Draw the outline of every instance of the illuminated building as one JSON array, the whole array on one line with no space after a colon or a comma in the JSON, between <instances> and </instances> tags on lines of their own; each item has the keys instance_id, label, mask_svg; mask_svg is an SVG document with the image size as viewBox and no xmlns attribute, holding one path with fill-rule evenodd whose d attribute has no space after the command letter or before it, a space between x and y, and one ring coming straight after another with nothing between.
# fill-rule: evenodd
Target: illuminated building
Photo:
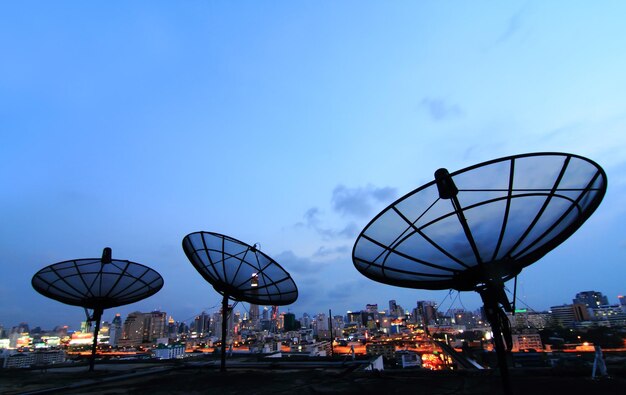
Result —
<instances>
[{"instance_id":1,"label":"illuminated building","mask_svg":"<svg viewBox=\"0 0 626 395\"><path fill-rule=\"evenodd\" d=\"M392 317L397 317L396 313L397 311L397 305L396 300L389 300L389 315Z\"/></svg>"},{"instance_id":2,"label":"illuminated building","mask_svg":"<svg viewBox=\"0 0 626 395\"><path fill-rule=\"evenodd\" d=\"M214 313L211 323L211 332L217 335L221 341L222 335L221 326L223 317L220 308L220 312ZM228 307L228 311L231 312L227 317L227 339L232 336L234 331L234 327L232 309L233 306L229 304Z\"/></svg>"},{"instance_id":3,"label":"illuminated building","mask_svg":"<svg viewBox=\"0 0 626 395\"><path fill-rule=\"evenodd\" d=\"M376 356L381 355L385 358L392 361L395 357L395 347L393 343L389 342L381 342L379 343L370 343L366 344L366 354L369 356Z\"/></svg>"},{"instance_id":4,"label":"illuminated building","mask_svg":"<svg viewBox=\"0 0 626 395\"><path fill-rule=\"evenodd\" d=\"M114 347L117 346L119 340L122 335L122 321L119 313L114 317L110 326L109 333L109 344Z\"/></svg>"},{"instance_id":5,"label":"illuminated building","mask_svg":"<svg viewBox=\"0 0 626 395\"><path fill-rule=\"evenodd\" d=\"M157 339L166 337L167 315L165 312L158 311L154 311L149 313L144 313L144 318L145 322L144 327L147 330L144 336L144 340L148 342L152 342Z\"/></svg>"},{"instance_id":6,"label":"illuminated building","mask_svg":"<svg viewBox=\"0 0 626 395\"><path fill-rule=\"evenodd\" d=\"M345 325L344 321L344 317L340 315L334 315L331 321L332 327L332 336L333 338L342 337L343 333L343 329Z\"/></svg>"},{"instance_id":7,"label":"illuminated building","mask_svg":"<svg viewBox=\"0 0 626 395\"><path fill-rule=\"evenodd\" d=\"M109 344L110 344L110 325L107 321L103 321L105 322L102 322L98 333L98 343Z\"/></svg>"},{"instance_id":8,"label":"illuminated building","mask_svg":"<svg viewBox=\"0 0 626 395\"><path fill-rule=\"evenodd\" d=\"M507 313L507 315L511 324L511 328L515 330L520 330L532 328L533 329L543 329L549 326L552 319L550 313L545 312L541 312L527 311L525 308L520 310L516 310L515 314Z\"/></svg>"},{"instance_id":9,"label":"illuminated building","mask_svg":"<svg viewBox=\"0 0 626 395\"><path fill-rule=\"evenodd\" d=\"M396 364L404 368L417 368L422 366L422 360L420 354L416 352L408 350L395 351Z\"/></svg>"},{"instance_id":10,"label":"illuminated building","mask_svg":"<svg viewBox=\"0 0 626 395\"><path fill-rule=\"evenodd\" d=\"M332 345L330 341L322 341L320 342L316 342L309 344L292 344L290 347L290 352L294 353L298 353L305 354L312 357L317 356L330 356L332 352Z\"/></svg>"},{"instance_id":11,"label":"illuminated building","mask_svg":"<svg viewBox=\"0 0 626 395\"><path fill-rule=\"evenodd\" d=\"M362 327L366 325L367 323L367 313L363 311L355 312L348 311L347 314L348 323L357 324L357 327Z\"/></svg>"},{"instance_id":12,"label":"illuminated building","mask_svg":"<svg viewBox=\"0 0 626 395\"><path fill-rule=\"evenodd\" d=\"M582 304L569 304L571 305L552 306L551 309L552 319L554 324L565 328L569 328L574 327L577 322L588 321L590 318L586 305Z\"/></svg>"},{"instance_id":13,"label":"illuminated building","mask_svg":"<svg viewBox=\"0 0 626 395\"><path fill-rule=\"evenodd\" d=\"M203 311L202 311L200 315L195 317L193 327L193 331L196 332L198 337L202 337L210 335L211 330L211 317Z\"/></svg>"},{"instance_id":14,"label":"illuminated building","mask_svg":"<svg viewBox=\"0 0 626 395\"><path fill-rule=\"evenodd\" d=\"M62 325L64 326L56 326L53 331L56 335L60 337L64 337L68 335L68 326L66 325Z\"/></svg>"},{"instance_id":15,"label":"illuminated building","mask_svg":"<svg viewBox=\"0 0 626 395\"><path fill-rule=\"evenodd\" d=\"M166 329L167 317L166 312L154 311L149 313L134 312L129 314L123 324L122 335L118 342L120 346L137 346L143 344L150 344L159 339L166 337Z\"/></svg>"},{"instance_id":16,"label":"illuminated building","mask_svg":"<svg viewBox=\"0 0 626 395\"><path fill-rule=\"evenodd\" d=\"M250 303L249 309L251 326L254 329L258 329L260 321L260 317L259 306L256 304ZM258 274L254 273L252 276L251 281L252 295L255 296L258 292Z\"/></svg>"},{"instance_id":17,"label":"illuminated building","mask_svg":"<svg viewBox=\"0 0 626 395\"><path fill-rule=\"evenodd\" d=\"M366 304L366 309L367 313L376 315L377 313L378 315L378 305L376 304Z\"/></svg>"},{"instance_id":18,"label":"illuminated building","mask_svg":"<svg viewBox=\"0 0 626 395\"><path fill-rule=\"evenodd\" d=\"M608 326L615 327L619 327L626 326L626 313L622 309L620 305L604 305L594 308L590 309L592 318L595 321L602 321L607 322Z\"/></svg>"},{"instance_id":19,"label":"illuminated building","mask_svg":"<svg viewBox=\"0 0 626 395\"><path fill-rule=\"evenodd\" d=\"M517 352L521 350L527 350L531 349L538 350L542 350L543 346L540 335L536 333L534 334L516 334L512 335L513 344L512 351Z\"/></svg>"},{"instance_id":20,"label":"illuminated building","mask_svg":"<svg viewBox=\"0 0 626 395\"><path fill-rule=\"evenodd\" d=\"M185 354L185 347L183 344L179 344L165 345L161 344L152 351L153 356L158 359L170 359L183 358Z\"/></svg>"},{"instance_id":21,"label":"illuminated building","mask_svg":"<svg viewBox=\"0 0 626 395\"><path fill-rule=\"evenodd\" d=\"M144 332L144 323L143 314L137 311L129 314L124 321L122 335L118 342L120 346L134 346L139 345L143 342Z\"/></svg>"},{"instance_id":22,"label":"illuminated building","mask_svg":"<svg viewBox=\"0 0 626 395\"><path fill-rule=\"evenodd\" d=\"M69 344L72 346L89 345L93 344L93 333L89 332L84 333L86 332L77 331L77 332L72 333Z\"/></svg>"},{"instance_id":23,"label":"illuminated building","mask_svg":"<svg viewBox=\"0 0 626 395\"><path fill-rule=\"evenodd\" d=\"M269 321L269 310L267 306L265 306L263 310L262 316L262 320L265 321Z\"/></svg>"},{"instance_id":24,"label":"illuminated building","mask_svg":"<svg viewBox=\"0 0 626 395\"><path fill-rule=\"evenodd\" d=\"M619 304L623 312L626 313L626 297L622 296L624 295L620 295L618 296Z\"/></svg>"},{"instance_id":25,"label":"illuminated building","mask_svg":"<svg viewBox=\"0 0 626 395\"><path fill-rule=\"evenodd\" d=\"M312 325L312 323L310 315L307 313L303 313L303 314L300 320L301 326L301 328L306 329L310 329Z\"/></svg>"},{"instance_id":26,"label":"illuminated building","mask_svg":"<svg viewBox=\"0 0 626 395\"><path fill-rule=\"evenodd\" d=\"M608 298L600 292L592 291L583 291L585 292L580 292L576 294L576 296L573 300L573 304L584 304L588 308L596 308L603 305L608 305Z\"/></svg>"},{"instance_id":27,"label":"illuminated building","mask_svg":"<svg viewBox=\"0 0 626 395\"><path fill-rule=\"evenodd\" d=\"M89 321L82 321L80 325L80 332L86 333L91 331L91 322Z\"/></svg>"},{"instance_id":28,"label":"illuminated building","mask_svg":"<svg viewBox=\"0 0 626 395\"><path fill-rule=\"evenodd\" d=\"M416 319L415 319L417 323L421 323L425 325L431 324L432 322L436 320L436 303L432 301L417 301L417 308L415 313Z\"/></svg>"},{"instance_id":29,"label":"illuminated building","mask_svg":"<svg viewBox=\"0 0 626 395\"><path fill-rule=\"evenodd\" d=\"M170 339L176 339L178 336L178 326L176 322L174 320L172 316L170 316L168 320L168 323L167 334Z\"/></svg>"},{"instance_id":30,"label":"illuminated building","mask_svg":"<svg viewBox=\"0 0 626 395\"><path fill-rule=\"evenodd\" d=\"M28 368L34 366L48 365L65 362L65 352L61 350L51 350L49 351L42 351L18 353L8 355L5 359L3 366L5 368Z\"/></svg>"},{"instance_id":31,"label":"illuminated building","mask_svg":"<svg viewBox=\"0 0 626 395\"><path fill-rule=\"evenodd\" d=\"M61 342L61 341L60 337L56 336L42 336L41 338L41 342L42 346L39 347L41 348L56 347L60 346Z\"/></svg>"}]
</instances>

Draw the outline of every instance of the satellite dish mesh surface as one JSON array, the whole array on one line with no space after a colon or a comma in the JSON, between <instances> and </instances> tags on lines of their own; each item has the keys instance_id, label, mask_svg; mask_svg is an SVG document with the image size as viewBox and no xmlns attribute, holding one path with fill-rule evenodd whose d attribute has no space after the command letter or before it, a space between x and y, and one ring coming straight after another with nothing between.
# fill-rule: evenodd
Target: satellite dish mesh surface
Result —
<instances>
[{"instance_id":1,"label":"satellite dish mesh surface","mask_svg":"<svg viewBox=\"0 0 626 395\"><path fill-rule=\"evenodd\" d=\"M48 297L67 304L100 310L132 303L153 295L161 289L164 283L162 277L154 270L140 264L124 260L111 260L107 264L100 258L92 258L66 261L47 266L35 274L32 280L32 285L36 291Z\"/></svg>"},{"instance_id":2,"label":"satellite dish mesh surface","mask_svg":"<svg viewBox=\"0 0 626 395\"><path fill-rule=\"evenodd\" d=\"M579 156L560 153L533 153L502 158L486 162L448 174L445 169L437 170L436 179L401 198L384 210L369 223L359 236L353 249L353 263L364 276L379 282L412 288L437 289L478 290L492 279L505 281L517 275L521 270L539 259L574 233L599 205L606 191L607 181L604 171L594 162Z\"/></svg>"},{"instance_id":3,"label":"satellite dish mesh surface","mask_svg":"<svg viewBox=\"0 0 626 395\"><path fill-rule=\"evenodd\" d=\"M247 302L262 305L285 305L293 303L297 299L298 293L296 285L292 278L278 263L256 248L238 240L221 234L209 232L195 232L183 237L183 250L190 261L198 271L220 294L225 295L234 300Z\"/></svg>"}]
</instances>

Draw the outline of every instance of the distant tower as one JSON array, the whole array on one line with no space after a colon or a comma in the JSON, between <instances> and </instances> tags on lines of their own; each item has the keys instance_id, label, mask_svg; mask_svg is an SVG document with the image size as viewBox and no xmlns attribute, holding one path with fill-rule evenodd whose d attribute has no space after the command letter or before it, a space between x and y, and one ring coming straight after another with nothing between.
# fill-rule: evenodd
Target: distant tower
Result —
<instances>
[{"instance_id":1,"label":"distant tower","mask_svg":"<svg viewBox=\"0 0 626 395\"><path fill-rule=\"evenodd\" d=\"M260 317L259 306L255 304L250 303L250 311L249 309L251 326L256 329L259 325ZM251 281L252 293L257 295L258 291L258 274L254 273L252 276Z\"/></svg>"},{"instance_id":2,"label":"distant tower","mask_svg":"<svg viewBox=\"0 0 626 395\"><path fill-rule=\"evenodd\" d=\"M170 316L168 320L167 334L168 338L173 339L177 339L178 335L178 326L172 316Z\"/></svg>"}]
</instances>

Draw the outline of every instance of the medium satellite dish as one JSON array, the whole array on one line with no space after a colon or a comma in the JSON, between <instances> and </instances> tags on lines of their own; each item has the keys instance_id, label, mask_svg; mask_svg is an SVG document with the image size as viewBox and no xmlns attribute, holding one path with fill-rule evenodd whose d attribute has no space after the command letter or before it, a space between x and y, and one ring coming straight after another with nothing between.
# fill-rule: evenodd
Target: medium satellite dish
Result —
<instances>
[{"instance_id":1,"label":"medium satellite dish","mask_svg":"<svg viewBox=\"0 0 626 395\"><path fill-rule=\"evenodd\" d=\"M290 275L278 263L262 252L255 246L251 246L234 238L217 233L200 231L189 234L183 238L182 246L185 253L191 263L202 276L209 283L223 296L222 303L222 349L221 370L225 371L226 321L229 299L261 305L287 305L296 301L298 294L296 285Z\"/></svg>"},{"instance_id":2,"label":"medium satellite dish","mask_svg":"<svg viewBox=\"0 0 626 395\"><path fill-rule=\"evenodd\" d=\"M445 169L435 171L435 179L402 197L376 216L359 235L353 249L353 262L358 271L368 278L387 284L418 289L455 289L461 291L473 290L480 292L494 332L496 347L504 380L507 381L503 337L509 343L511 338L506 316L498 304L508 311L513 310L504 292L503 283L517 276L524 267L531 265L571 236L598 207L606 191L607 181L605 171L594 162L581 156L562 153L530 153L492 160L450 173Z\"/></svg>"},{"instance_id":3,"label":"medium satellite dish","mask_svg":"<svg viewBox=\"0 0 626 395\"><path fill-rule=\"evenodd\" d=\"M94 258L71 260L56 263L43 268L34 275L31 282L34 289L43 295L66 304L78 306L88 309L93 309L93 315L86 318L96 323L89 370L93 372L98 333L102 314L104 309L125 305L144 299L158 292L164 284L162 277L154 270L141 264L125 260L116 260L111 258L111 248L104 248L102 258Z\"/></svg>"}]
</instances>

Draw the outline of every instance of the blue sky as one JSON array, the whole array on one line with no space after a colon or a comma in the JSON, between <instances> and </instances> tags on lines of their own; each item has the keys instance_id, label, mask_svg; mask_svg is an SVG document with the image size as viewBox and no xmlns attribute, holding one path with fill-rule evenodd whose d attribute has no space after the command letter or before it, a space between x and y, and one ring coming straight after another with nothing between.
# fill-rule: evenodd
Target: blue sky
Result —
<instances>
[{"instance_id":1,"label":"blue sky","mask_svg":"<svg viewBox=\"0 0 626 395\"><path fill-rule=\"evenodd\" d=\"M82 310L42 297L30 287L31 276L44 266L67 259L97 257L105 246L113 248L113 257L146 264L164 275L165 287L149 299L105 313L104 320L116 312L162 309L181 321L220 303L218 294L197 274L182 252L181 240L188 233L203 230L226 234L249 243L256 243L293 275L300 290L299 300L287 308L296 313L356 310L371 302L385 306L390 298L411 309L418 300L442 301L448 293L407 289L377 284L358 274L351 261L351 249L359 232L375 214L399 197L431 180L434 170L444 166L452 171L486 160L524 152L551 151L576 153L597 161L607 172L610 187L600 208L574 236L520 275L518 294L531 307L539 310L570 301L576 292L593 289L605 293L613 303L626 289L626 211L623 198L626 187L626 5L622 2L488 2L248 1L123 2L18 1L0 3L0 181L0 324L9 327L23 321L47 327L65 323L75 328L84 315ZM463 292L455 307L478 308L478 296Z\"/></svg>"}]
</instances>

